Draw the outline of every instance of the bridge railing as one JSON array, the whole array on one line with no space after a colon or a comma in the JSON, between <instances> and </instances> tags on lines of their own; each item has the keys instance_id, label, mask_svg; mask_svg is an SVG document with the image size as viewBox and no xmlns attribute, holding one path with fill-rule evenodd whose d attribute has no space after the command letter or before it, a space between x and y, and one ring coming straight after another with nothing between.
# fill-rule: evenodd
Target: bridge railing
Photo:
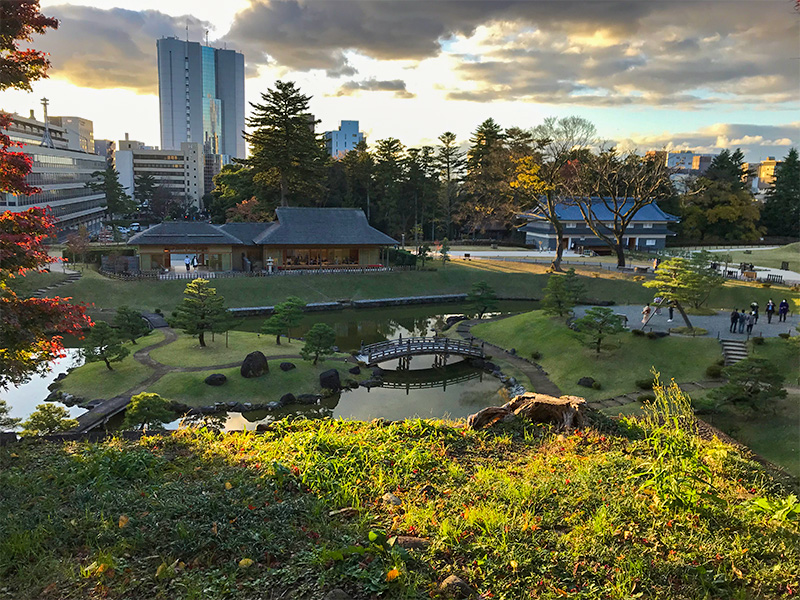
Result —
<instances>
[{"instance_id":1,"label":"bridge railing","mask_svg":"<svg viewBox=\"0 0 800 600\"><path fill-rule=\"evenodd\" d=\"M408 355L429 353L434 354L457 354L471 356L482 356L483 352L481 345L466 341L435 337L412 337L380 342L362 347L361 354L371 363L383 359Z\"/></svg>"}]
</instances>

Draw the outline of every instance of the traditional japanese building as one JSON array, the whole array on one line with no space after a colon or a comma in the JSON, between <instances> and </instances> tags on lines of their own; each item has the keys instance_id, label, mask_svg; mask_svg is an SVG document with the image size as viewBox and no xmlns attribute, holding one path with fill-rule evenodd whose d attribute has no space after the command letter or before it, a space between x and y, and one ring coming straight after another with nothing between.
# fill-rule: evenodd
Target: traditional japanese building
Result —
<instances>
[{"instance_id":1,"label":"traditional japanese building","mask_svg":"<svg viewBox=\"0 0 800 600\"><path fill-rule=\"evenodd\" d=\"M642 207L633 214L624 239L627 249L648 251L664 248L667 236L677 235L668 229L668 224L679 222L679 218L664 212L654 202ZM577 251L590 250L600 253L610 252L609 247L588 227L578 206L573 204L558 203L556 207L556 213L563 226L563 241L564 249ZM540 250L556 250L557 238L553 225L535 212L530 212L519 216L529 222L520 229L526 234L526 245L533 246ZM614 214L607 208L602 200L597 199L593 201L592 211L608 231L608 235L612 236ZM629 200L630 207L623 206L619 212L623 214L633 205Z\"/></svg>"},{"instance_id":2,"label":"traditional japanese building","mask_svg":"<svg viewBox=\"0 0 800 600\"><path fill-rule=\"evenodd\" d=\"M129 244L138 248L140 270L182 269L186 258L196 259L199 270L218 271L247 271L264 269L270 264L279 269L342 268L352 266L368 266L380 264L380 248L396 245L397 241L370 226L361 209L280 207L276 211L276 221L264 223L230 223L215 225L203 222L165 222L139 233L129 240Z\"/></svg>"}]
</instances>

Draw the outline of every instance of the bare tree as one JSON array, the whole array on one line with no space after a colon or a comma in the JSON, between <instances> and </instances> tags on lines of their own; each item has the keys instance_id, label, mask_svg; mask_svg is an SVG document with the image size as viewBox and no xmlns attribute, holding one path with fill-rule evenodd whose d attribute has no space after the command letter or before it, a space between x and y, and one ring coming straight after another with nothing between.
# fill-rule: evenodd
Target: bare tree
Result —
<instances>
[{"instance_id":1,"label":"bare tree","mask_svg":"<svg viewBox=\"0 0 800 600\"><path fill-rule=\"evenodd\" d=\"M564 201L564 193L570 171L569 164L579 153L595 143L596 128L590 121L576 116L560 118L547 117L542 124L533 128L533 133L539 155L541 166L535 174L541 183L541 193L524 195L526 209L538 219L550 223L556 233L556 254L551 265L553 270L560 271L564 245L563 227L557 212L558 205ZM530 173L530 161L523 170Z\"/></svg>"},{"instance_id":2,"label":"bare tree","mask_svg":"<svg viewBox=\"0 0 800 600\"><path fill-rule=\"evenodd\" d=\"M672 184L669 178L670 170L662 159L639 156L633 152L621 155L612 148L603 150L596 154L587 154L584 159L570 164L573 170L568 179L568 198L579 207L586 224L595 235L615 251L620 268L626 265L624 239L633 218L641 208L673 195Z\"/></svg>"}]
</instances>

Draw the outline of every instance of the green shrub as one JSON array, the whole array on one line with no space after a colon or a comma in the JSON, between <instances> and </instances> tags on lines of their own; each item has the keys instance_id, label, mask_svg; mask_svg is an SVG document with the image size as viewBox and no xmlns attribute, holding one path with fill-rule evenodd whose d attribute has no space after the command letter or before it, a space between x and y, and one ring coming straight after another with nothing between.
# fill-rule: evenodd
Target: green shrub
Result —
<instances>
[{"instance_id":1,"label":"green shrub","mask_svg":"<svg viewBox=\"0 0 800 600\"><path fill-rule=\"evenodd\" d=\"M592 389L597 390L603 389L602 388L602 386L600 382L596 381L592 383Z\"/></svg>"},{"instance_id":2,"label":"green shrub","mask_svg":"<svg viewBox=\"0 0 800 600\"><path fill-rule=\"evenodd\" d=\"M652 390L654 383L654 378L650 377L652 378L640 379L635 381L635 385L639 388L643 390Z\"/></svg>"},{"instance_id":3,"label":"green shrub","mask_svg":"<svg viewBox=\"0 0 800 600\"><path fill-rule=\"evenodd\" d=\"M531 356L533 360L540 360L542 357L542 353L539 351L536 351L532 352Z\"/></svg>"},{"instance_id":4,"label":"green shrub","mask_svg":"<svg viewBox=\"0 0 800 600\"><path fill-rule=\"evenodd\" d=\"M708 377L716 379L721 377L722 373L722 365L718 364L713 364L708 366L705 372Z\"/></svg>"},{"instance_id":5,"label":"green shrub","mask_svg":"<svg viewBox=\"0 0 800 600\"><path fill-rule=\"evenodd\" d=\"M762 345L765 343L765 339L762 337L754 337L753 336L752 341L754 345Z\"/></svg>"},{"instance_id":6,"label":"green shrub","mask_svg":"<svg viewBox=\"0 0 800 600\"><path fill-rule=\"evenodd\" d=\"M639 329L632 329L631 332L634 336L644 336L645 334L645 332L643 330Z\"/></svg>"},{"instance_id":7,"label":"green shrub","mask_svg":"<svg viewBox=\"0 0 800 600\"><path fill-rule=\"evenodd\" d=\"M790 334L788 333L779 333L778 336L779 337L783 339L788 339L790 338Z\"/></svg>"},{"instance_id":8,"label":"green shrub","mask_svg":"<svg viewBox=\"0 0 800 600\"><path fill-rule=\"evenodd\" d=\"M647 402L651 402L655 401L655 395L652 393L644 393L646 394L641 394L637 397L637 401L641 403Z\"/></svg>"},{"instance_id":9,"label":"green shrub","mask_svg":"<svg viewBox=\"0 0 800 600\"><path fill-rule=\"evenodd\" d=\"M648 331L650 332L647 332L646 337L649 339L657 339L657 337L658 337L656 333L652 331Z\"/></svg>"}]
</instances>

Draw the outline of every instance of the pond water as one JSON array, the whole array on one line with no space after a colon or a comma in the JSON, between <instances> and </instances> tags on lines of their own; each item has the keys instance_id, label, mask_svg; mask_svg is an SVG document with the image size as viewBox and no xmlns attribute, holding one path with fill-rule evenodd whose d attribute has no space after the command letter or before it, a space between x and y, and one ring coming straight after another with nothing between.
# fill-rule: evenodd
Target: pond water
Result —
<instances>
[{"instance_id":1,"label":"pond water","mask_svg":"<svg viewBox=\"0 0 800 600\"><path fill-rule=\"evenodd\" d=\"M504 401L500 395L502 386L497 379L463 361L455 360L445 368L433 369L433 356L412 358L409 372L395 371L398 361L390 361L380 365L386 372L383 387L354 389L325 399L316 406L289 406L276 411L256 411L244 414L231 413L227 420L226 429L253 429L257 423L267 423L290 415L368 420L380 417L391 420L413 417L462 418L486 406L498 404ZM331 326L337 333L337 344L342 352L357 349L362 345L402 337L433 335L434 331L442 329L448 316L461 314L469 308L458 304L445 304L334 311L308 314L301 325L291 332L293 337L302 337L313 323L324 322ZM12 416L27 417L48 394L47 386L70 367L81 365L77 349L67 349L67 357L54 363L52 371L21 386L0 393L10 406ZM536 307L533 302L501 301L495 315L531 310ZM245 331L259 331L265 317L250 317L239 322L233 329ZM69 407L70 414L74 417L84 412L80 407Z\"/></svg>"}]
</instances>

